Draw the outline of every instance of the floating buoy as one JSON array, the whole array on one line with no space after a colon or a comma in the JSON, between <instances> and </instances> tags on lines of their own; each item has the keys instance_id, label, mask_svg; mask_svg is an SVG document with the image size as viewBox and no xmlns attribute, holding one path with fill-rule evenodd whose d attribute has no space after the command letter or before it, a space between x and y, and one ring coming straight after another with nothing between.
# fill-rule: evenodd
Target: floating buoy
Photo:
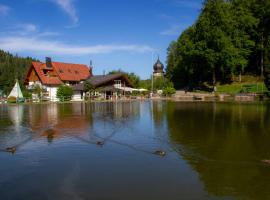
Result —
<instances>
[{"instance_id":1,"label":"floating buoy","mask_svg":"<svg viewBox=\"0 0 270 200\"><path fill-rule=\"evenodd\" d=\"M53 139L54 138L54 134L48 134L47 137L49 139Z\"/></svg>"},{"instance_id":2,"label":"floating buoy","mask_svg":"<svg viewBox=\"0 0 270 200\"><path fill-rule=\"evenodd\" d=\"M104 145L104 142L100 141L97 141L96 144L100 146Z\"/></svg>"},{"instance_id":3,"label":"floating buoy","mask_svg":"<svg viewBox=\"0 0 270 200\"><path fill-rule=\"evenodd\" d=\"M55 130L53 129L48 129L44 131L44 134L47 135L47 138L53 139L55 134Z\"/></svg>"},{"instance_id":4,"label":"floating buoy","mask_svg":"<svg viewBox=\"0 0 270 200\"><path fill-rule=\"evenodd\" d=\"M5 151L13 154L16 152L16 148L14 147L9 147L5 149Z\"/></svg>"},{"instance_id":5,"label":"floating buoy","mask_svg":"<svg viewBox=\"0 0 270 200\"><path fill-rule=\"evenodd\" d=\"M156 150L153 154L157 155L162 156L162 157L166 155L166 152L161 150Z\"/></svg>"},{"instance_id":6,"label":"floating buoy","mask_svg":"<svg viewBox=\"0 0 270 200\"><path fill-rule=\"evenodd\" d=\"M263 163L268 164L270 165L270 160L264 159L266 160L262 160Z\"/></svg>"}]
</instances>

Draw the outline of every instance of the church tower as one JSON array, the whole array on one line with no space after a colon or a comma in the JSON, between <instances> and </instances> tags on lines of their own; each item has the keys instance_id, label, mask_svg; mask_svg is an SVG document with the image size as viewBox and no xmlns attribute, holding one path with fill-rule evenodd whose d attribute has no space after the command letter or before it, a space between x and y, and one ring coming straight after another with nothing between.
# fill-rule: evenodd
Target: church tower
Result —
<instances>
[{"instance_id":1,"label":"church tower","mask_svg":"<svg viewBox=\"0 0 270 200\"><path fill-rule=\"evenodd\" d=\"M164 75L164 67L163 62L162 64L159 58L158 59L154 65L153 68L154 72L153 70L153 76L156 77L163 77Z\"/></svg>"}]
</instances>

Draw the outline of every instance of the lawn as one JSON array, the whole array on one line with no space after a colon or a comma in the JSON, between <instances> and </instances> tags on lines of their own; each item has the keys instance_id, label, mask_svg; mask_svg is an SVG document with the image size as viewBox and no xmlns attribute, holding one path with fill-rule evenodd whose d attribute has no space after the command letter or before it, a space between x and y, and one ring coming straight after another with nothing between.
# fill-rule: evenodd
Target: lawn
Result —
<instances>
[{"instance_id":1,"label":"lawn","mask_svg":"<svg viewBox=\"0 0 270 200\"><path fill-rule=\"evenodd\" d=\"M230 94L245 93L262 93L267 92L267 90L264 83L263 82L260 82L256 83L235 83L222 85L218 85L217 88L217 93L226 93Z\"/></svg>"}]
</instances>

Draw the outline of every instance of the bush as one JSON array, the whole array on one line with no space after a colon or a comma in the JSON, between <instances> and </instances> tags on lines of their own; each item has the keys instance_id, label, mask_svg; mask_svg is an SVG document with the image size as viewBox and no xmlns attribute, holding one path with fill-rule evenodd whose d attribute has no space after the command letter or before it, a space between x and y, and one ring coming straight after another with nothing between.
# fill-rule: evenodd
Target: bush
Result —
<instances>
[{"instance_id":1,"label":"bush","mask_svg":"<svg viewBox=\"0 0 270 200\"><path fill-rule=\"evenodd\" d=\"M42 95L43 90L41 86L37 84L35 85L34 86L32 90L33 94L36 94L40 100Z\"/></svg>"},{"instance_id":2,"label":"bush","mask_svg":"<svg viewBox=\"0 0 270 200\"><path fill-rule=\"evenodd\" d=\"M69 101L71 100L73 95L73 91L71 87L66 85L61 85L57 90L57 98L61 101Z\"/></svg>"},{"instance_id":3,"label":"bush","mask_svg":"<svg viewBox=\"0 0 270 200\"><path fill-rule=\"evenodd\" d=\"M174 94L175 94L176 90L175 91L174 87L170 86L166 86L163 90L163 93L161 93L165 96L170 96Z\"/></svg>"},{"instance_id":4,"label":"bush","mask_svg":"<svg viewBox=\"0 0 270 200\"><path fill-rule=\"evenodd\" d=\"M31 99L32 97L32 93L28 90L24 90L22 91L24 98Z\"/></svg>"},{"instance_id":5,"label":"bush","mask_svg":"<svg viewBox=\"0 0 270 200\"><path fill-rule=\"evenodd\" d=\"M133 96L140 96L140 92L138 91L134 91L130 94Z\"/></svg>"}]
</instances>

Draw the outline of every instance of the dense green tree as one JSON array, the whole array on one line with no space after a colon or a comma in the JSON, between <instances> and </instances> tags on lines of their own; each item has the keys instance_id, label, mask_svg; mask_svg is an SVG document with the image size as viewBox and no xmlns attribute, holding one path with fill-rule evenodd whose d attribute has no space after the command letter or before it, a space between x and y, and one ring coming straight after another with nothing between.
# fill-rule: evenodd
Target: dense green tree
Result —
<instances>
[{"instance_id":1,"label":"dense green tree","mask_svg":"<svg viewBox=\"0 0 270 200\"><path fill-rule=\"evenodd\" d=\"M233 80L235 75L239 75L239 81L241 81L241 75L246 73L257 74L261 74L265 65L268 47L270 23L269 17L270 9L270 0L205 0L203 6L202 10L196 22L181 34L177 41L172 42L168 48L167 63L167 77L173 81L174 85L178 88L188 87L193 88L201 85L206 82L210 83L214 85L218 82L223 83L227 83Z\"/></svg>"},{"instance_id":2,"label":"dense green tree","mask_svg":"<svg viewBox=\"0 0 270 200\"><path fill-rule=\"evenodd\" d=\"M172 79L174 71L174 70L176 67L177 59L178 57L176 53L177 53L177 43L176 41L172 41L169 46L167 50L167 61L166 76L167 78Z\"/></svg>"},{"instance_id":3,"label":"dense green tree","mask_svg":"<svg viewBox=\"0 0 270 200\"><path fill-rule=\"evenodd\" d=\"M165 88L169 90L172 89L174 89L174 85L173 84L170 80L165 77L155 77L153 80L153 88L154 92L158 90L164 90Z\"/></svg>"},{"instance_id":4,"label":"dense green tree","mask_svg":"<svg viewBox=\"0 0 270 200\"><path fill-rule=\"evenodd\" d=\"M267 47L265 51L264 62L264 68L265 66L264 74L265 78L264 81L266 86L269 91L270 91L270 44L269 46L270 42L270 38L268 38L267 46L268 48Z\"/></svg>"},{"instance_id":5,"label":"dense green tree","mask_svg":"<svg viewBox=\"0 0 270 200\"><path fill-rule=\"evenodd\" d=\"M31 63L34 59L27 57L26 58L20 57L16 55L13 55L4 51L0 50L0 90L2 90L4 94L8 95L15 83L15 80L18 79L20 85L23 91L26 89L23 87L23 83L28 69L30 67Z\"/></svg>"},{"instance_id":6,"label":"dense green tree","mask_svg":"<svg viewBox=\"0 0 270 200\"><path fill-rule=\"evenodd\" d=\"M258 20L258 24L256 28L256 32L254 33L254 37L256 44L256 48L254 53L256 56L256 62L259 63L259 67L260 75L263 76L264 68L264 60L266 55L265 55L267 47L268 44L267 44L270 32L270 1L268 0L253 0L253 1L251 9Z\"/></svg>"},{"instance_id":7,"label":"dense green tree","mask_svg":"<svg viewBox=\"0 0 270 200\"><path fill-rule=\"evenodd\" d=\"M42 87L40 85L36 84L36 86L35 84L32 90L32 93L37 95L40 100L42 97L42 93L45 92L43 88L42 90Z\"/></svg>"},{"instance_id":8,"label":"dense green tree","mask_svg":"<svg viewBox=\"0 0 270 200\"><path fill-rule=\"evenodd\" d=\"M152 80L151 79L148 79L144 80L140 80L139 87L139 88L143 88L149 90L147 91L151 91Z\"/></svg>"},{"instance_id":9,"label":"dense green tree","mask_svg":"<svg viewBox=\"0 0 270 200\"><path fill-rule=\"evenodd\" d=\"M140 84L140 77L136 75L136 74L132 72L130 73L123 71L120 69L118 70L114 70L109 72L108 74L111 74L122 73L127 76L127 77L133 85L135 87L133 88L138 88Z\"/></svg>"},{"instance_id":10,"label":"dense green tree","mask_svg":"<svg viewBox=\"0 0 270 200\"><path fill-rule=\"evenodd\" d=\"M92 85L90 81L86 80L85 82L84 80L84 92L91 94L90 95L90 100L92 96L95 91L95 87Z\"/></svg>"},{"instance_id":11,"label":"dense green tree","mask_svg":"<svg viewBox=\"0 0 270 200\"><path fill-rule=\"evenodd\" d=\"M73 94L73 90L70 86L66 85L61 85L57 90L57 98L61 101L70 101L72 98Z\"/></svg>"}]
</instances>

